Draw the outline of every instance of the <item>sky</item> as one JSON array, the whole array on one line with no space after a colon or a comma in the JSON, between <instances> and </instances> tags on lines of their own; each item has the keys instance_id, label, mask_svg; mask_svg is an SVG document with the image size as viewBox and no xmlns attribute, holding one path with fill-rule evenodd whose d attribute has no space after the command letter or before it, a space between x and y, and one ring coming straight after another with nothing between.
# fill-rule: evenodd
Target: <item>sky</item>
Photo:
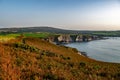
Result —
<instances>
[{"instance_id":1,"label":"sky","mask_svg":"<svg viewBox=\"0 0 120 80\"><path fill-rule=\"evenodd\" d=\"M0 0L0 28L11 27L25 27L42 26L46 26L58 28L76 30L120 30L120 0Z\"/></svg>"}]
</instances>

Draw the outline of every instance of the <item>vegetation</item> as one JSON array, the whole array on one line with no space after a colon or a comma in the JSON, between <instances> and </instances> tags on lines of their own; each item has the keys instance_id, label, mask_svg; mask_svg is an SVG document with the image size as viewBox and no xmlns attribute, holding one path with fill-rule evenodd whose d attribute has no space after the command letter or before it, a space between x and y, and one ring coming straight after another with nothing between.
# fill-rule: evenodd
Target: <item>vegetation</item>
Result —
<instances>
[{"instance_id":1,"label":"vegetation","mask_svg":"<svg viewBox=\"0 0 120 80\"><path fill-rule=\"evenodd\" d=\"M37 37L42 38L46 38L51 35L53 34L47 33L24 33L23 35L26 37Z\"/></svg>"},{"instance_id":2,"label":"vegetation","mask_svg":"<svg viewBox=\"0 0 120 80\"><path fill-rule=\"evenodd\" d=\"M0 36L0 42L5 42L9 40L14 39L21 36L28 37L33 37L42 38L46 38L54 34L48 33L44 33L40 32L42 33L1 33Z\"/></svg>"},{"instance_id":3,"label":"vegetation","mask_svg":"<svg viewBox=\"0 0 120 80\"><path fill-rule=\"evenodd\" d=\"M55 45L39 38L25 38L19 37L15 39L7 42L5 43L0 43L0 80L112 80L119 80L120 78L120 64L114 63L110 63L102 62L90 59L86 57L79 55L77 50L73 48Z\"/></svg>"},{"instance_id":4,"label":"vegetation","mask_svg":"<svg viewBox=\"0 0 120 80\"><path fill-rule=\"evenodd\" d=\"M35 33L39 32L46 33L46 32L49 33L53 33L56 34L54 33L61 34L90 34L94 35L105 36L109 37L110 36L114 37L114 36L118 37L119 36L120 38L120 31L93 31L79 30L66 30L57 28L47 27L43 26L45 27L33 27L19 28L1 28L0 30L0 34L4 34L17 33L31 33L31 32Z\"/></svg>"},{"instance_id":5,"label":"vegetation","mask_svg":"<svg viewBox=\"0 0 120 80\"><path fill-rule=\"evenodd\" d=\"M95 31L91 34L95 35L108 37L120 37L120 31Z\"/></svg>"}]
</instances>

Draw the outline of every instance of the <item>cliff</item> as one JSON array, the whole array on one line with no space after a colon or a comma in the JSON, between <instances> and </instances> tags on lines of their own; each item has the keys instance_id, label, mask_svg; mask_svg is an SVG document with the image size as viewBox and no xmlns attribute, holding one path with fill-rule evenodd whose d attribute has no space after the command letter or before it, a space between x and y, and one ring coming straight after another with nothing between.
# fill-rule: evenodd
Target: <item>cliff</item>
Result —
<instances>
[{"instance_id":1,"label":"cliff","mask_svg":"<svg viewBox=\"0 0 120 80\"><path fill-rule=\"evenodd\" d=\"M102 37L89 35L74 35L66 34L62 34L58 36L53 37L55 36L48 37L48 41L51 42L55 42L59 44L60 43L64 43L77 42L86 42L94 40L103 39Z\"/></svg>"}]
</instances>

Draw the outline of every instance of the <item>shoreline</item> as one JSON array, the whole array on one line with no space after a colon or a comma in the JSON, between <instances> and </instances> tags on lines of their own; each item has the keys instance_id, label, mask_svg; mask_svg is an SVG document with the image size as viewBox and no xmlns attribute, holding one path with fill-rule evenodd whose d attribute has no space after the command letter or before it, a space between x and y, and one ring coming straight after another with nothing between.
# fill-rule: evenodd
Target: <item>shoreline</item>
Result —
<instances>
[{"instance_id":1,"label":"shoreline","mask_svg":"<svg viewBox=\"0 0 120 80\"><path fill-rule=\"evenodd\" d=\"M77 49L78 50L78 54L80 54L81 56L87 57L87 58L93 59L93 60L100 61L100 62L108 62L108 63L120 63L119 61L120 59L117 57L116 59L113 60L113 59L111 59L109 57L111 57L112 55L109 56L109 54L107 53L106 54L108 54L108 59L107 58L105 59L105 57L103 57L102 56L100 57L99 55L98 58L93 58L93 57L89 56L89 53L88 52L85 52L84 48L83 50ZM106 38L101 40L108 40L112 38ZM96 54L95 54L92 56L97 55L97 53L102 53L102 52L96 52ZM67 44L63 44L64 46L70 47L70 46L67 46ZM84 42L81 42L81 43L84 43ZM71 43L68 43L68 44L71 44ZM72 47L72 48L75 48L75 47ZM115 53L118 54L118 52ZM118 41L119 39L117 39ZM115 40L116 40L116 37ZM95 40L92 40L95 41ZM109 53L112 54L112 53ZM75 42L77 44L77 43ZM76 47L76 48L78 48ZM95 52L93 51L95 53ZM113 55L114 56L114 54ZM113 38L114 39L114 38ZM87 43L87 42L86 42ZM94 44L95 45L95 44ZM85 49L86 49L86 48ZM90 50L90 49L89 49ZM93 50L93 49L92 49ZM102 54L101 54L102 55ZM104 55L103 55L104 56ZM118 58L118 59L117 58ZM105 60L104 59L105 59Z\"/></svg>"},{"instance_id":2,"label":"shoreline","mask_svg":"<svg viewBox=\"0 0 120 80\"><path fill-rule=\"evenodd\" d=\"M89 58L89 57L86 52L77 51L79 52L77 53L85 57Z\"/></svg>"}]
</instances>

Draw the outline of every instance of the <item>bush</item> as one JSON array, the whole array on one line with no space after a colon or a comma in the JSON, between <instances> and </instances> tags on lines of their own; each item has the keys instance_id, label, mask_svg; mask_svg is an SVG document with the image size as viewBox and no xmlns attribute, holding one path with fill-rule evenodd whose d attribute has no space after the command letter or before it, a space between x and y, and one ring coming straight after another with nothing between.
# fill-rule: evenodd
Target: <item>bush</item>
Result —
<instances>
[{"instance_id":1,"label":"bush","mask_svg":"<svg viewBox=\"0 0 120 80\"><path fill-rule=\"evenodd\" d=\"M46 56L51 57L55 57L57 55L54 53L50 52L46 52Z\"/></svg>"},{"instance_id":2,"label":"bush","mask_svg":"<svg viewBox=\"0 0 120 80\"><path fill-rule=\"evenodd\" d=\"M69 61L68 66L73 67L74 67L74 63L72 62L70 62Z\"/></svg>"},{"instance_id":3,"label":"bush","mask_svg":"<svg viewBox=\"0 0 120 80\"><path fill-rule=\"evenodd\" d=\"M43 80L59 80L57 75L53 75L52 73L47 73L43 76Z\"/></svg>"},{"instance_id":4,"label":"bush","mask_svg":"<svg viewBox=\"0 0 120 80\"><path fill-rule=\"evenodd\" d=\"M76 69L72 69L71 72L73 76L75 76L79 75L78 70Z\"/></svg>"},{"instance_id":5,"label":"bush","mask_svg":"<svg viewBox=\"0 0 120 80\"><path fill-rule=\"evenodd\" d=\"M86 63L84 62L80 62L79 65L79 67L85 67L86 65Z\"/></svg>"},{"instance_id":6,"label":"bush","mask_svg":"<svg viewBox=\"0 0 120 80\"><path fill-rule=\"evenodd\" d=\"M60 55L60 59L61 58L65 60L70 60L72 58L68 57L64 57L63 55Z\"/></svg>"},{"instance_id":7,"label":"bush","mask_svg":"<svg viewBox=\"0 0 120 80\"><path fill-rule=\"evenodd\" d=\"M72 58L68 57L66 58L69 60Z\"/></svg>"},{"instance_id":8,"label":"bush","mask_svg":"<svg viewBox=\"0 0 120 80\"><path fill-rule=\"evenodd\" d=\"M37 52L40 50L34 47L35 46L31 46L21 43L15 43L12 45L16 48L20 48L26 50L30 50L32 53L33 51Z\"/></svg>"},{"instance_id":9,"label":"bush","mask_svg":"<svg viewBox=\"0 0 120 80\"><path fill-rule=\"evenodd\" d=\"M101 67L97 65L92 68L96 70L97 70L101 68Z\"/></svg>"},{"instance_id":10,"label":"bush","mask_svg":"<svg viewBox=\"0 0 120 80\"><path fill-rule=\"evenodd\" d=\"M72 48L73 51L77 53L79 51L75 48Z\"/></svg>"},{"instance_id":11,"label":"bush","mask_svg":"<svg viewBox=\"0 0 120 80\"><path fill-rule=\"evenodd\" d=\"M102 72L97 75L104 77L107 77L108 74L106 72Z\"/></svg>"},{"instance_id":12,"label":"bush","mask_svg":"<svg viewBox=\"0 0 120 80\"><path fill-rule=\"evenodd\" d=\"M16 58L16 64L17 66L21 66L22 62L23 61L19 58Z\"/></svg>"}]
</instances>

